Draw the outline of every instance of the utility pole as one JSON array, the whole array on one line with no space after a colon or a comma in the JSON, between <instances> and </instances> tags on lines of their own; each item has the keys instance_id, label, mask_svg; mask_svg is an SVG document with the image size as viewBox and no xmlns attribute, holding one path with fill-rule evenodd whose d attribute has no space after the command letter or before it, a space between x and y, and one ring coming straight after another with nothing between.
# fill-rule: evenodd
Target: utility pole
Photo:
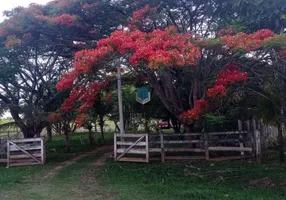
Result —
<instances>
[{"instance_id":1,"label":"utility pole","mask_svg":"<svg viewBox=\"0 0 286 200\"><path fill-rule=\"evenodd\" d=\"M121 135L125 134L124 128L123 111L122 97L121 80L121 71L120 64L117 68L117 74L118 86L117 90L118 88L118 99L119 111L120 127L120 133Z\"/></svg>"}]
</instances>

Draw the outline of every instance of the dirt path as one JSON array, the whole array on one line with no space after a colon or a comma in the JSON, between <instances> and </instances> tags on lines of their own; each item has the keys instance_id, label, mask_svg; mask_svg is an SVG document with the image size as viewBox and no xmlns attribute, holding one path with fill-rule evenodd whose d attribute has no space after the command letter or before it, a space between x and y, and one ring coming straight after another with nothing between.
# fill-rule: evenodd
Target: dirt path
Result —
<instances>
[{"instance_id":1,"label":"dirt path","mask_svg":"<svg viewBox=\"0 0 286 200\"><path fill-rule=\"evenodd\" d=\"M66 166L70 165L83 158L87 156L93 155L100 152L104 152L108 151L108 153L106 153L101 157L94 163L91 164L93 165L98 162L102 163L103 164L106 159L112 155L112 152L113 146L103 146L88 152L84 153L73 158L69 160L63 162L59 164L48 172L44 177L44 178L48 179L52 178L62 169Z\"/></svg>"},{"instance_id":2,"label":"dirt path","mask_svg":"<svg viewBox=\"0 0 286 200\"><path fill-rule=\"evenodd\" d=\"M100 167L105 164L104 163L112 154L113 146L103 146L89 152L84 153L54 166L45 171L38 173L28 178L21 183L8 190L1 191L1 200L27 200L25 199L34 200L59 200L63 199L76 200L114 200L118 197L111 191L107 191L102 188L98 182L97 179ZM95 156L96 160L88 162L76 162L87 156Z\"/></svg>"}]
</instances>

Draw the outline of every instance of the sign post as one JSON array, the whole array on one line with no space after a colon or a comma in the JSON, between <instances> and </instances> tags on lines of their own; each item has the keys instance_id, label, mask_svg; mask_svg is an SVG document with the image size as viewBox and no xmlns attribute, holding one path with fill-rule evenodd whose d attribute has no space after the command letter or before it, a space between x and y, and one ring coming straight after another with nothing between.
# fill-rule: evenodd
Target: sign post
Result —
<instances>
[{"instance_id":1,"label":"sign post","mask_svg":"<svg viewBox=\"0 0 286 200\"><path fill-rule=\"evenodd\" d=\"M121 135L125 134L124 126L123 115L123 111L122 96L121 79L121 70L119 65L117 68L117 72L118 88L118 101L119 111L120 127L120 133Z\"/></svg>"}]
</instances>

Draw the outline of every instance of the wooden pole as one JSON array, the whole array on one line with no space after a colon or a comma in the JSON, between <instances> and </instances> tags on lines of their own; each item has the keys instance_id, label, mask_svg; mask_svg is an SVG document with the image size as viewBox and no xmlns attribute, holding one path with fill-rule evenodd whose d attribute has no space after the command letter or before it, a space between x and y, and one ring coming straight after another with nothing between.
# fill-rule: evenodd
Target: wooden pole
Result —
<instances>
[{"instance_id":1,"label":"wooden pole","mask_svg":"<svg viewBox=\"0 0 286 200\"><path fill-rule=\"evenodd\" d=\"M7 143L7 168L9 168L10 164L10 142L8 138Z\"/></svg>"},{"instance_id":2,"label":"wooden pole","mask_svg":"<svg viewBox=\"0 0 286 200\"><path fill-rule=\"evenodd\" d=\"M261 136L260 131L261 130L257 129L255 131L255 138L256 154L256 161L257 163L261 163Z\"/></svg>"},{"instance_id":3,"label":"wooden pole","mask_svg":"<svg viewBox=\"0 0 286 200\"><path fill-rule=\"evenodd\" d=\"M120 134L125 134L124 128L123 111L122 97L121 82L121 71L120 66L121 65L117 66L117 71L118 87L118 99L119 111L120 127Z\"/></svg>"},{"instance_id":4,"label":"wooden pole","mask_svg":"<svg viewBox=\"0 0 286 200\"><path fill-rule=\"evenodd\" d=\"M41 139L41 164L44 164L45 162L45 153L44 140L42 136Z\"/></svg>"},{"instance_id":5,"label":"wooden pole","mask_svg":"<svg viewBox=\"0 0 286 200\"><path fill-rule=\"evenodd\" d=\"M208 137L206 132L204 138L205 142L204 140L205 152L205 160L209 160L209 154L208 141Z\"/></svg>"},{"instance_id":6,"label":"wooden pole","mask_svg":"<svg viewBox=\"0 0 286 200\"><path fill-rule=\"evenodd\" d=\"M262 162L261 161L261 155L260 138L260 132L257 128L256 120L254 119L252 119L251 128L252 126L253 140L253 153L255 156L255 161L258 163Z\"/></svg>"},{"instance_id":7,"label":"wooden pole","mask_svg":"<svg viewBox=\"0 0 286 200\"><path fill-rule=\"evenodd\" d=\"M117 161L117 135L118 134L114 133L114 160Z\"/></svg>"},{"instance_id":8,"label":"wooden pole","mask_svg":"<svg viewBox=\"0 0 286 200\"><path fill-rule=\"evenodd\" d=\"M161 152L161 162L164 163L165 161L165 156L164 141L164 135L162 132L160 135Z\"/></svg>"},{"instance_id":9,"label":"wooden pole","mask_svg":"<svg viewBox=\"0 0 286 200\"><path fill-rule=\"evenodd\" d=\"M242 149L244 147L243 140L243 134L241 133L240 132L239 137L240 143L239 144ZM240 120L238 120L238 131L241 132L242 132L242 121ZM241 156L244 156L245 155L244 151L241 151Z\"/></svg>"},{"instance_id":10,"label":"wooden pole","mask_svg":"<svg viewBox=\"0 0 286 200\"><path fill-rule=\"evenodd\" d=\"M149 145L148 132L145 137L146 137L146 162L149 163Z\"/></svg>"}]
</instances>

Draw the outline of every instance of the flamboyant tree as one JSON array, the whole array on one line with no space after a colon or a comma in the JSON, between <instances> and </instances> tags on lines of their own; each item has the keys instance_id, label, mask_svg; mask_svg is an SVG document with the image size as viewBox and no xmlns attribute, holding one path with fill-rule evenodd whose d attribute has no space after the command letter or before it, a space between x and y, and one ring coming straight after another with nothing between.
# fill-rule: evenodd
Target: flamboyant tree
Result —
<instances>
[{"instance_id":1,"label":"flamboyant tree","mask_svg":"<svg viewBox=\"0 0 286 200\"><path fill-rule=\"evenodd\" d=\"M70 89L75 93L66 100L71 110L74 104L79 104L83 105L77 109L79 113L85 112L88 107L92 106L96 100L93 95L89 95L89 89L99 90L109 84L102 78L98 79L99 75L110 66L119 65L129 66L135 72L144 74L164 105L178 120L191 121L198 118L206 106L207 98L217 98L221 96L225 96L228 86L238 82L247 80L247 74L239 71L238 65L232 64L235 60L236 53L241 50L243 56L249 52L256 51L273 41L278 41L281 37L274 35L273 31L265 30L258 31L252 34L239 33L234 35L227 33L218 34L217 38L210 40L200 40L197 35L178 33L176 28L172 27L165 30L156 30L149 32L145 32L135 29L135 25L139 23L148 24L148 15L156 11L147 5L145 8L134 13L132 21L129 30L115 31L110 37L100 40L96 49L86 50L76 52L73 70L63 75L61 80L57 85L58 90ZM211 58L214 64L205 70L210 70L213 75L219 73L217 80L212 89L201 88L198 86L199 82L198 77L194 77L189 97L191 99L188 106L184 105L183 101L185 97L182 97L178 88L181 80L176 77L176 70L195 69L207 61ZM219 69L214 65L218 63L222 64ZM218 72L226 66L225 70ZM208 79L213 78L209 76Z\"/></svg>"},{"instance_id":2,"label":"flamboyant tree","mask_svg":"<svg viewBox=\"0 0 286 200\"><path fill-rule=\"evenodd\" d=\"M48 111L45 106L54 99L57 92L54 87L55 83L59 80L60 74L69 70L74 52L85 48L89 48L95 46L97 40L110 32L116 27L122 23L123 13L112 6L112 2L108 1L96 1L80 0L76 1L63 0L59 1L52 1L45 5L31 4L28 8L18 7L10 11L5 12L7 19L0 24L0 65L1 69L0 84L1 91L0 98L10 112L17 125L21 130L25 137L33 137L40 134L43 128L49 125Z\"/></svg>"}]
</instances>

